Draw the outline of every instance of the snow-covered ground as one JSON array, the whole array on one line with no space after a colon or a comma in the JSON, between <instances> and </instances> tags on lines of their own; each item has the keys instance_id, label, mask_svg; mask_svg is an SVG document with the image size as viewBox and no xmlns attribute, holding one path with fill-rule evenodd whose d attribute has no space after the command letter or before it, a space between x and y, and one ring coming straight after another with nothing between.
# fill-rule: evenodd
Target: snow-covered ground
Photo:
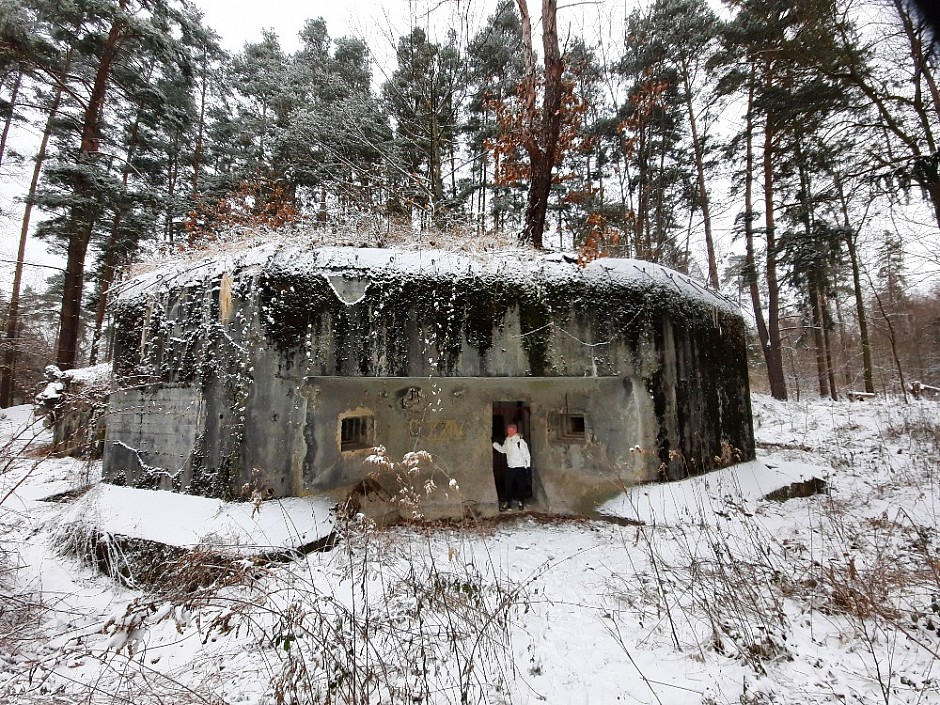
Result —
<instances>
[{"instance_id":1,"label":"snow-covered ground","mask_svg":"<svg viewBox=\"0 0 940 705\"><path fill-rule=\"evenodd\" d=\"M265 502L255 514L252 507L103 487L69 501L40 501L96 480L98 465L42 456L47 437L30 431L7 443L0 481L0 702L267 703L657 703L940 703L940 537L937 532L940 473L940 406L935 402L785 403L754 396L759 462L676 483L639 487L604 507L604 520L563 520L524 514L476 525L376 529L363 523L339 524L336 546L291 562L265 562L245 556L246 539L273 545L294 544L327 526L321 503ZM101 551L124 550L118 544L74 541L91 525L193 548L154 585L132 588L91 568ZM815 477L826 481L826 493L779 502L762 499L770 488ZM5 439L26 421L26 409L6 410L0 429Z\"/></svg>"}]
</instances>

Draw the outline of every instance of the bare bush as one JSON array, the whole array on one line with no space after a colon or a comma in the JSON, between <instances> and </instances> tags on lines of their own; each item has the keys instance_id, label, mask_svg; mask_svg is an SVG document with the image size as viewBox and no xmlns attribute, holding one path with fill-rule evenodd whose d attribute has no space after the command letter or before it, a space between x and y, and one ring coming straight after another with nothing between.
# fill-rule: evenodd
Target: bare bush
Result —
<instances>
[{"instance_id":1,"label":"bare bush","mask_svg":"<svg viewBox=\"0 0 940 705\"><path fill-rule=\"evenodd\" d=\"M527 602L526 586L505 580L492 563L458 562L454 551L448 570L442 569L430 555L401 555L401 548L392 545L398 538L376 532L366 523L349 530L343 544L345 598L319 591L313 581L299 580L269 593L277 597L270 605L274 622L265 641L281 663L271 678L275 703L325 703L422 702L463 703L487 701L507 687L514 672L510 631L515 617Z\"/></svg>"}]
</instances>

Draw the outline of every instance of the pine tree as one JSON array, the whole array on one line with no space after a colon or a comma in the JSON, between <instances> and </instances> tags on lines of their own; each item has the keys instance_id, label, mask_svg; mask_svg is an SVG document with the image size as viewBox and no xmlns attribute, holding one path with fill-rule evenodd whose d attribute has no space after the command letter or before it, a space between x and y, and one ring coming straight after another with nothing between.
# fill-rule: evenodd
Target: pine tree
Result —
<instances>
[{"instance_id":1,"label":"pine tree","mask_svg":"<svg viewBox=\"0 0 940 705\"><path fill-rule=\"evenodd\" d=\"M711 150L710 127L715 117L710 114L712 74L707 70L717 51L721 22L701 0L658 0L646 9L633 11L627 18L623 58L614 66L627 98L618 111L618 120L608 134L617 138L623 220L633 254L686 270L691 264L693 215L700 212L709 284L719 286L708 182Z\"/></svg>"},{"instance_id":2,"label":"pine tree","mask_svg":"<svg viewBox=\"0 0 940 705\"><path fill-rule=\"evenodd\" d=\"M301 35L303 46L291 60L291 81L299 98L280 137L279 148L290 165L289 171L296 187L308 190L317 204L317 219L324 222L328 217L328 200L339 210L370 210L374 206L373 193L383 155L387 153L390 136L389 128L371 91L371 72L368 47L359 39L344 37L334 41L329 38L322 20L309 21Z\"/></svg>"},{"instance_id":3,"label":"pine tree","mask_svg":"<svg viewBox=\"0 0 940 705\"><path fill-rule=\"evenodd\" d=\"M508 217L517 216L521 211L513 187L496 183L496 175L501 169L497 151L495 160L491 162L489 145L497 143L505 136L499 135L498 113L501 105L515 93L522 77L522 29L514 0L501 0L493 14L489 16L485 25L474 37L468 48L468 59L471 90L467 106L467 119L463 128L467 136L475 179L468 193L476 195L476 202L471 207L477 214L484 231L489 216L495 230L502 230Z\"/></svg>"},{"instance_id":4,"label":"pine tree","mask_svg":"<svg viewBox=\"0 0 940 705\"><path fill-rule=\"evenodd\" d=\"M24 55L28 53L28 21L25 10L20 3L9 0L0 0L0 167L3 163L9 134L16 115L24 73Z\"/></svg>"},{"instance_id":5,"label":"pine tree","mask_svg":"<svg viewBox=\"0 0 940 705\"><path fill-rule=\"evenodd\" d=\"M799 172L793 157L806 141L806 136L818 134L834 111L846 105L845 84L836 79L837 67L845 61L846 48L837 38L852 32L834 1L822 0L794 5L786 1L758 2L750 0L733 0L729 3L738 13L726 27L724 39L729 54L724 59L730 67L723 79L723 88L747 94L747 121L743 141L746 145L745 167L745 210L743 217L749 262L753 306L772 395L785 400L787 393L783 367L783 346L780 333L780 287L778 231L778 203L788 184L781 182ZM767 293L766 303L761 301L756 280L757 275L753 203L751 197L751 183L759 179L763 195L764 280ZM762 129L761 167L759 175L753 159L753 146L758 126ZM819 71L819 65L829 66L828 72Z\"/></svg>"},{"instance_id":6,"label":"pine tree","mask_svg":"<svg viewBox=\"0 0 940 705\"><path fill-rule=\"evenodd\" d=\"M234 138L234 148L230 154L232 161L228 169L234 191L241 184L249 182L257 185L254 211L260 211L277 192L292 201L294 196L287 175L288 165L280 146L280 132L287 126L290 113L296 104L296 98L291 89L288 57L281 48L278 38L273 32L265 30L260 42L247 44L232 62L230 79L234 84L239 100L234 101L229 126Z\"/></svg>"},{"instance_id":7,"label":"pine tree","mask_svg":"<svg viewBox=\"0 0 940 705\"><path fill-rule=\"evenodd\" d=\"M446 211L454 208L453 192L445 198L445 170L448 158L453 156L457 146L458 111L462 98L459 91L466 85L465 68L456 44L456 35L452 30L445 45L430 42L424 29L415 28L407 35L400 38L397 48L397 67L382 89L383 100L395 124L397 161L400 169L409 178L404 197L406 202L434 221L440 221ZM453 168L446 174L453 177Z\"/></svg>"},{"instance_id":8,"label":"pine tree","mask_svg":"<svg viewBox=\"0 0 940 705\"><path fill-rule=\"evenodd\" d=\"M21 222L18 251L9 303L7 308L2 359L0 363L0 407L4 408L12 404L15 385L14 374L21 346L18 341L20 322L20 298L26 247L30 229L32 211L50 139L57 119L62 98L65 78L69 73L71 65L71 50L66 50L59 78L53 87L51 96L42 96L39 103L46 106L46 119L39 146L35 158L31 179L25 199L24 211Z\"/></svg>"},{"instance_id":9,"label":"pine tree","mask_svg":"<svg viewBox=\"0 0 940 705\"><path fill-rule=\"evenodd\" d=\"M704 0L658 0L650 12L650 23L655 31L656 41L665 45L664 55L674 68L679 98L685 108L685 118L695 171L695 186L691 206L701 212L709 282L716 290L719 285L708 183L710 179L707 173L711 139L710 122L716 118L707 111L711 91L708 85L710 62L716 58L722 23ZM704 106L695 96L705 96Z\"/></svg>"},{"instance_id":10,"label":"pine tree","mask_svg":"<svg viewBox=\"0 0 940 705\"><path fill-rule=\"evenodd\" d=\"M118 206L122 185L114 164L124 159L121 142L112 130L112 121L120 122L121 96L138 94L142 77L151 76L169 81L192 73L182 60L177 37L187 35L183 29L193 18L188 6L162 0L104 2L46 0L34 4L52 44L62 53L70 50L73 70L62 86L69 98L63 105L60 129L51 137L56 149L55 159L49 164L44 187L35 199L52 213L41 229L46 235L62 243L67 259L57 347L57 362L63 367L73 366L77 361L86 260L90 245L108 220L107 214ZM61 64L38 58L31 68L38 74L56 81Z\"/></svg>"},{"instance_id":11,"label":"pine tree","mask_svg":"<svg viewBox=\"0 0 940 705\"><path fill-rule=\"evenodd\" d=\"M618 111L619 125L628 188L631 219L629 236L635 257L684 269L687 263L683 248L679 245L680 213L691 208L686 196L691 193L692 175L685 145L685 106L680 93L680 83L668 44L657 35L657 27L664 19L650 13L635 11L627 19L625 55L618 64L618 72L626 81L627 99Z\"/></svg>"},{"instance_id":12,"label":"pine tree","mask_svg":"<svg viewBox=\"0 0 940 705\"><path fill-rule=\"evenodd\" d=\"M580 39L576 38L570 41L564 52L566 97L563 125L559 140L563 158L554 178L555 207L559 212L559 230L563 217L575 235L578 244L582 244L601 226L604 196L604 166L606 162L606 147L600 137L608 118L601 97L601 85L604 74L595 52Z\"/></svg>"},{"instance_id":13,"label":"pine tree","mask_svg":"<svg viewBox=\"0 0 940 705\"><path fill-rule=\"evenodd\" d=\"M931 208L936 223L940 227L940 88L937 75L937 52L931 39L929 25L903 0L887 0L885 4L893 17L891 24L879 26L865 44L854 32L845 31L840 37L844 45L853 47L845 56L845 62L834 69L825 65L820 68L857 88L864 96L876 117L860 121L860 128L870 136L868 159L874 163L871 167L889 189L909 190L915 185Z\"/></svg>"}]
</instances>

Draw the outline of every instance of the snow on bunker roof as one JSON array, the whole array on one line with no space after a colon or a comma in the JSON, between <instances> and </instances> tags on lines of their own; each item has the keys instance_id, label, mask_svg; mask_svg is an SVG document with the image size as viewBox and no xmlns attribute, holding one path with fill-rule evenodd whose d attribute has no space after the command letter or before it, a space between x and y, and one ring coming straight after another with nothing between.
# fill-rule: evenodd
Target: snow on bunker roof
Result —
<instances>
[{"instance_id":1,"label":"snow on bunker roof","mask_svg":"<svg viewBox=\"0 0 940 705\"><path fill-rule=\"evenodd\" d=\"M618 258L600 258L581 267L574 256L558 253L542 254L519 248L481 252L466 252L430 249L347 247L305 247L293 244L268 243L237 252L208 256L198 260L179 258L131 279L122 287L116 302L119 306L156 292L200 285L226 273L248 275L270 271L303 276L319 273L325 277L340 300L351 305L361 300L370 281L377 279L424 277L438 279L477 278L483 282L500 280L533 285L548 281L565 281L609 288L651 288L669 291L708 307L713 307L738 316L742 314L737 304L686 275L651 262Z\"/></svg>"}]
</instances>

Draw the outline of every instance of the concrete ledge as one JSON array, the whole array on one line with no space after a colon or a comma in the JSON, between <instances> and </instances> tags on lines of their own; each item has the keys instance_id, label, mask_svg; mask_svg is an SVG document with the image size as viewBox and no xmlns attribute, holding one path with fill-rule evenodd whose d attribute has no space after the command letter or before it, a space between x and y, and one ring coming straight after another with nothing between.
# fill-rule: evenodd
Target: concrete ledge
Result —
<instances>
[{"instance_id":1,"label":"concrete ledge","mask_svg":"<svg viewBox=\"0 0 940 705\"><path fill-rule=\"evenodd\" d=\"M333 501L323 497L296 497L264 501L257 512L253 503L227 503L219 500L165 491L135 489L101 483L76 501L63 523L82 522L100 533L157 542L179 548L188 549L199 545L249 555L263 555L301 549L328 537L334 530Z\"/></svg>"},{"instance_id":2,"label":"concrete ledge","mask_svg":"<svg viewBox=\"0 0 940 705\"><path fill-rule=\"evenodd\" d=\"M691 521L709 521L716 517L728 517L735 513L750 514L757 504L768 496L797 484L823 480L831 471L824 467L804 463L788 462L779 466L771 466L759 461L751 461L679 481L635 486L599 507L599 514L647 524L673 525L687 524Z\"/></svg>"}]
</instances>

